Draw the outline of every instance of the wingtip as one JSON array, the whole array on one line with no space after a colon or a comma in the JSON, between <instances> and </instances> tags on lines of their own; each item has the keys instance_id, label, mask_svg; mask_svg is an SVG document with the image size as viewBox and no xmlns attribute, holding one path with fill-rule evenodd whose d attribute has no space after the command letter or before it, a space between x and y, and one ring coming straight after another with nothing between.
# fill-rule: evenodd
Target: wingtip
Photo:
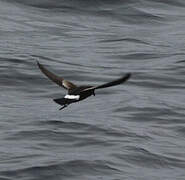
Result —
<instances>
[{"instance_id":1,"label":"wingtip","mask_svg":"<svg viewBox=\"0 0 185 180\"><path fill-rule=\"evenodd\" d=\"M38 60L36 60L37 65L39 66L40 64Z\"/></svg>"},{"instance_id":2,"label":"wingtip","mask_svg":"<svg viewBox=\"0 0 185 180\"><path fill-rule=\"evenodd\" d=\"M40 63L37 59L36 61L37 65L41 70L42 68L42 64L40 64Z\"/></svg>"},{"instance_id":3,"label":"wingtip","mask_svg":"<svg viewBox=\"0 0 185 180\"><path fill-rule=\"evenodd\" d=\"M128 79L130 78L132 74L131 73L127 73L122 77Z\"/></svg>"},{"instance_id":4,"label":"wingtip","mask_svg":"<svg viewBox=\"0 0 185 180\"><path fill-rule=\"evenodd\" d=\"M123 77L121 78L123 81L124 82L130 79L130 78L132 74L130 72L128 74L127 72L124 76L123 74Z\"/></svg>"}]
</instances>

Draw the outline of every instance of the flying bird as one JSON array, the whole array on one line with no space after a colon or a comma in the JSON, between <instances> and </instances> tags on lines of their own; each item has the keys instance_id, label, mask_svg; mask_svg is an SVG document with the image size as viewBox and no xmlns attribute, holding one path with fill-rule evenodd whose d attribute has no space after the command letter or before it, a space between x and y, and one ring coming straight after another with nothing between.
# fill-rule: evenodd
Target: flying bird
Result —
<instances>
[{"instance_id":1,"label":"flying bird","mask_svg":"<svg viewBox=\"0 0 185 180\"><path fill-rule=\"evenodd\" d=\"M60 110L68 106L69 104L77 102L83 100L92 95L96 96L95 95L95 90L98 89L105 88L121 84L122 83L123 83L129 79L131 75L131 73L128 73L126 74L122 77L113 81L100 85L96 86L92 86L86 85L78 86L68 81L61 77L56 75L48 70L41 64L37 61L37 64L43 74L44 74L51 80L57 84L61 87L65 88L68 92L63 98L55 99L53 99L56 103L62 106L59 110Z\"/></svg>"}]
</instances>

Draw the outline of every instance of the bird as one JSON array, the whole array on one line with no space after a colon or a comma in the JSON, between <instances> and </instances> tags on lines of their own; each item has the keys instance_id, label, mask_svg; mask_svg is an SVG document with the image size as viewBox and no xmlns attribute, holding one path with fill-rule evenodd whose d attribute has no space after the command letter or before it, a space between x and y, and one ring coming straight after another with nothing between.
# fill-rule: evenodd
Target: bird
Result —
<instances>
[{"instance_id":1,"label":"bird","mask_svg":"<svg viewBox=\"0 0 185 180\"><path fill-rule=\"evenodd\" d=\"M64 79L64 78L54 74L54 73L45 68L42 64L37 61L37 64L42 73L46 76L52 81L61 87L62 87L68 91L68 92L65 96L61 98L53 99L56 103L62 106L59 110L61 110L65 108L69 105L83 100L89 97L89 96L94 95L95 97L95 90L109 87L118 85L125 82L131 77L131 73L127 73L123 76L117 79L107 83L102 84L97 86L85 85L78 86L71 82Z\"/></svg>"}]
</instances>

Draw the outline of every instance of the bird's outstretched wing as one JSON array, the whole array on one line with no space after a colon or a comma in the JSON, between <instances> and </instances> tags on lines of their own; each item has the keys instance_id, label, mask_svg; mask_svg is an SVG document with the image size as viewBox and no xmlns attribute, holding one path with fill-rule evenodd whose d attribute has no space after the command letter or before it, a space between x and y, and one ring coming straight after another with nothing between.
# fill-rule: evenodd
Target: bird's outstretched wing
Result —
<instances>
[{"instance_id":1,"label":"bird's outstretched wing","mask_svg":"<svg viewBox=\"0 0 185 180\"><path fill-rule=\"evenodd\" d=\"M43 73L44 74L51 80L60 86L63 87L68 90L75 88L77 88L75 87L77 86L72 83L64 79L63 78L56 75L48 70L41 64L37 61L37 64L40 69Z\"/></svg>"},{"instance_id":2,"label":"bird's outstretched wing","mask_svg":"<svg viewBox=\"0 0 185 180\"><path fill-rule=\"evenodd\" d=\"M91 87L83 90L85 91L98 89L105 88L118 85L125 82L126 81L131 77L131 73L127 73L126 75L120 78L110 82L97 86Z\"/></svg>"},{"instance_id":3,"label":"bird's outstretched wing","mask_svg":"<svg viewBox=\"0 0 185 180\"><path fill-rule=\"evenodd\" d=\"M106 83L102 85L96 86L95 89L105 88L118 85L125 82L126 81L130 78L131 74L132 73L127 73L126 75L120 78L115 80L108 83Z\"/></svg>"}]
</instances>

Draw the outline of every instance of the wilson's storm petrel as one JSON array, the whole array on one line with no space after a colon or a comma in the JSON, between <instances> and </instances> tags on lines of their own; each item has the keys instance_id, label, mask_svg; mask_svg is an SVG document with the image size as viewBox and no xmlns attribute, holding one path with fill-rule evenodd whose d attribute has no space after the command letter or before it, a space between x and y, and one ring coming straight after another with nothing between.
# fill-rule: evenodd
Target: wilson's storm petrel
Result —
<instances>
[{"instance_id":1,"label":"wilson's storm petrel","mask_svg":"<svg viewBox=\"0 0 185 180\"><path fill-rule=\"evenodd\" d=\"M102 85L96 86L90 86L86 85L82 86L78 86L58 76L46 69L43 65L38 62L37 61L38 66L43 73L51 80L60 86L68 90L68 94L63 97L64 98L54 99L54 101L62 106L60 109L60 110L68 106L69 104L77 102L87 98L88 97L92 95L96 96L95 95L95 90L98 89L105 88L121 84L122 83L123 83L129 79L131 75L132 74L128 73L124 76L120 78L110 82L106 83Z\"/></svg>"}]
</instances>

